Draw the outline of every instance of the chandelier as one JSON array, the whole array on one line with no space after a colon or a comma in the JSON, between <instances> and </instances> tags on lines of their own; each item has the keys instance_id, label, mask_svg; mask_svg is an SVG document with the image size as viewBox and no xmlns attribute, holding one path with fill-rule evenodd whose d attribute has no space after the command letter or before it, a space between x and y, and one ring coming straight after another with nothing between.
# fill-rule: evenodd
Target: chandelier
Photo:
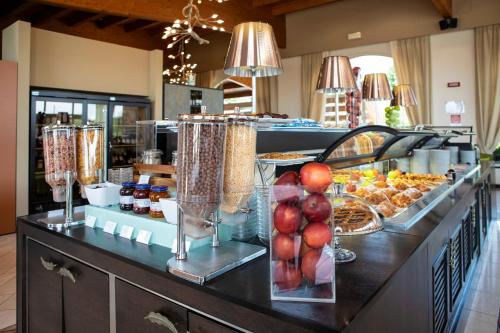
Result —
<instances>
[{"instance_id":1,"label":"chandelier","mask_svg":"<svg viewBox=\"0 0 500 333\"><path fill-rule=\"evenodd\" d=\"M192 55L185 51L185 46L193 39L200 44L209 44L209 41L203 38L195 31L195 27L203 29L209 29L215 31L226 31L222 25L225 22L215 13L207 18L201 16L198 7L194 4L194 0L188 0L187 4L182 10L182 14L183 18L177 19L169 26L166 27L161 39L168 40L167 49L177 50L167 55L168 59L177 60L175 64L165 70L162 74L167 76L170 83L184 84L188 84L192 81L193 75L193 71L198 65L189 61ZM222 3L228 0L208 0ZM201 4L203 0L196 0L197 4Z\"/></svg>"}]
</instances>

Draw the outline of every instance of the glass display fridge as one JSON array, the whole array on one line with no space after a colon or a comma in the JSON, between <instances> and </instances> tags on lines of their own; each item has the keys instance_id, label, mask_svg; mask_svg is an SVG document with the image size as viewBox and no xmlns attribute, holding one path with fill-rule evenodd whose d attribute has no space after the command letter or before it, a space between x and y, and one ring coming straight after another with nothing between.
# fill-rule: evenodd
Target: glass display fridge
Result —
<instances>
[{"instance_id":1,"label":"glass display fridge","mask_svg":"<svg viewBox=\"0 0 500 333\"><path fill-rule=\"evenodd\" d=\"M29 188L29 214L62 208L61 204L53 201L50 186L45 182L43 152L42 127L52 124L71 124L77 126L81 126L89 124L98 124L103 126L105 130L105 149L104 153L105 169L130 166L135 162L136 120L151 120L151 104L148 98L132 96L85 93L70 91L31 88L30 124ZM74 205L81 205L87 202L79 196L79 190L74 188Z\"/></svg>"}]
</instances>

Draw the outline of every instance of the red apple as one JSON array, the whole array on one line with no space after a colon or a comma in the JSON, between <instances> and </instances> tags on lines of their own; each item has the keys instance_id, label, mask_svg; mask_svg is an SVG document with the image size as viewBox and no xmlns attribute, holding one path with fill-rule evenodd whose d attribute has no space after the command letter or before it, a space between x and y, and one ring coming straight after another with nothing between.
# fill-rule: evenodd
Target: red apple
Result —
<instances>
[{"instance_id":1,"label":"red apple","mask_svg":"<svg viewBox=\"0 0 500 333\"><path fill-rule=\"evenodd\" d=\"M275 264L274 271L274 281L280 290L294 290L301 284L302 278L301 273L299 269L293 265L289 265L284 261L279 261Z\"/></svg>"},{"instance_id":2,"label":"red apple","mask_svg":"<svg viewBox=\"0 0 500 333\"><path fill-rule=\"evenodd\" d=\"M319 193L313 193L306 197L306 199L302 203L302 211L306 219L310 222L323 222L329 218L332 212L332 207L330 202L323 194Z\"/></svg>"},{"instance_id":3,"label":"red apple","mask_svg":"<svg viewBox=\"0 0 500 333\"><path fill-rule=\"evenodd\" d=\"M308 252L302 259L301 266L301 270L303 274L307 279L315 284L329 283L333 280L334 262L331 256L323 254L323 256L321 251L314 250Z\"/></svg>"},{"instance_id":4,"label":"red apple","mask_svg":"<svg viewBox=\"0 0 500 333\"><path fill-rule=\"evenodd\" d=\"M377 175L376 179L377 181L381 181L385 182L387 179L385 175L381 174L380 174L378 175Z\"/></svg>"},{"instance_id":5,"label":"red apple","mask_svg":"<svg viewBox=\"0 0 500 333\"><path fill-rule=\"evenodd\" d=\"M296 253L295 249L297 248L297 253L300 247L298 243L296 248L294 238L286 234L278 233L273 240L273 250L275 255L279 258L286 261L294 258Z\"/></svg>"},{"instance_id":6,"label":"red apple","mask_svg":"<svg viewBox=\"0 0 500 333\"><path fill-rule=\"evenodd\" d=\"M273 217L274 225L279 232L287 234L296 232L301 225L302 217L301 211L298 207L284 203L280 203L275 209Z\"/></svg>"},{"instance_id":7,"label":"red apple","mask_svg":"<svg viewBox=\"0 0 500 333\"><path fill-rule=\"evenodd\" d=\"M303 237L308 246L315 249L322 248L325 244L329 244L332 239L332 233L328 224L321 223L315 222L316 223L311 223L306 226L303 232Z\"/></svg>"},{"instance_id":8,"label":"red apple","mask_svg":"<svg viewBox=\"0 0 500 333\"><path fill-rule=\"evenodd\" d=\"M300 171L300 179L303 186L309 193L322 193L326 191L332 182L332 178L330 168L325 164L315 162L311 162L303 166Z\"/></svg>"},{"instance_id":9,"label":"red apple","mask_svg":"<svg viewBox=\"0 0 500 333\"><path fill-rule=\"evenodd\" d=\"M302 241L300 247L300 249L299 256L302 257L307 253L313 249L306 244L306 242Z\"/></svg>"},{"instance_id":10,"label":"red apple","mask_svg":"<svg viewBox=\"0 0 500 333\"><path fill-rule=\"evenodd\" d=\"M303 190L298 186L299 182L299 174L294 171L287 171L280 176L274 184L273 187L274 199L279 202L285 202L296 203L303 198Z\"/></svg>"},{"instance_id":11,"label":"red apple","mask_svg":"<svg viewBox=\"0 0 500 333\"><path fill-rule=\"evenodd\" d=\"M316 274L317 264L320 258L320 252L314 250L306 253L302 259L301 266L301 270L304 276L305 277L310 281L315 281Z\"/></svg>"},{"instance_id":12,"label":"red apple","mask_svg":"<svg viewBox=\"0 0 500 333\"><path fill-rule=\"evenodd\" d=\"M354 181L359 181L360 179L360 175L358 174L352 174L350 177L351 180Z\"/></svg>"},{"instance_id":13,"label":"red apple","mask_svg":"<svg viewBox=\"0 0 500 333\"><path fill-rule=\"evenodd\" d=\"M356 191L357 189L357 188L356 184L350 183L348 183L345 188L347 192L350 192L351 193Z\"/></svg>"}]
</instances>

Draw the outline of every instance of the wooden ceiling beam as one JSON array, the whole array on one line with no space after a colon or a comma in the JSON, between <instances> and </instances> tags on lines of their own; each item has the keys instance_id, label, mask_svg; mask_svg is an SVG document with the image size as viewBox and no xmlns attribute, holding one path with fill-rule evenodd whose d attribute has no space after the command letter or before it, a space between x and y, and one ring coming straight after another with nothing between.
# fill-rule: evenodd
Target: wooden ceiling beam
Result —
<instances>
[{"instance_id":1,"label":"wooden ceiling beam","mask_svg":"<svg viewBox=\"0 0 500 333\"><path fill-rule=\"evenodd\" d=\"M275 4L277 3L287 1L285 0L253 0L253 5L254 7L258 7L270 5Z\"/></svg>"},{"instance_id":2,"label":"wooden ceiling beam","mask_svg":"<svg viewBox=\"0 0 500 333\"><path fill-rule=\"evenodd\" d=\"M323 5L335 2L336 0L292 0L286 2L275 4L272 8L272 14L277 16L291 13Z\"/></svg>"},{"instance_id":3,"label":"wooden ceiling beam","mask_svg":"<svg viewBox=\"0 0 500 333\"><path fill-rule=\"evenodd\" d=\"M12 6L8 0L9 4L5 4L1 7L2 9L0 20L0 31L9 26L15 22L19 20L28 20L32 16L38 11L39 11L41 6L28 2L21 2L20 5L18 0L17 6Z\"/></svg>"},{"instance_id":4,"label":"wooden ceiling beam","mask_svg":"<svg viewBox=\"0 0 500 333\"><path fill-rule=\"evenodd\" d=\"M160 22L148 20L141 19L137 19L137 20L132 21L124 24L123 25L125 32L129 32L137 30L140 30L147 27L151 27L152 23L154 27L155 26Z\"/></svg>"},{"instance_id":5,"label":"wooden ceiling beam","mask_svg":"<svg viewBox=\"0 0 500 333\"><path fill-rule=\"evenodd\" d=\"M114 25L122 24L126 22L131 21L131 19L127 17L111 15L106 15L94 20L94 23L98 29L104 29Z\"/></svg>"},{"instance_id":6,"label":"wooden ceiling beam","mask_svg":"<svg viewBox=\"0 0 500 333\"><path fill-rule=\"evenodd\" d=\"M71 12L71 10L60 7L48 6L43 6L43 8L30 17L30 21L33 26L38 25L51 19L55 19L66 15Z\"/></svg>"},{"instance_id":7,"label":"wooden ceiling beam","mask_svg":"<svg viewBox=\"0 0 500 333\"><path fill-rule=\"evenodd\" d=\"M64 16L60 18L61 22L70 27L76 26L82 24L82 23L92 19L95 18L102 16L102 15L95 13L91 12L79 11L71 11L71 12Z\"/></svg>"},{"instance_id":8,"label":"wooden ceiling beam","mask_svg":"<svg viewBox=\"0 0 500 333\"><path fill-rule=\"evenodd\" d=\"M440 14L442 16L445 18L450 18L453 16L452 13L452 0L432 0L433 4Z\"/></svg>"},{"instance_id":9,"label":"wooden ceiling beam","mask_svg":"<svg viewBox=\"0 0 500 333\"><path fill-rule=\"evenodd\" d=\"M39 3L70 8L77 10L94 12L109 15L163 22L172 22L181 17L181 10L186 4L186 0L171 0L167 1L153 0L143 0L141 1L131 0L30 0ZM252 6L252 1L244 0L227 1L222 4L215 2L204 2L200 7L200 11L204 17L208 17L215 13L219 14L219 17L225 21L224 26L227 32L230 33L235 25L242 22L253 21L259 21L266 22L272 25L275 31L277 41L280 47L285 47L285 18L273 16L269 9L264 7L257 8Z\"/></svg>"}]
</instances>

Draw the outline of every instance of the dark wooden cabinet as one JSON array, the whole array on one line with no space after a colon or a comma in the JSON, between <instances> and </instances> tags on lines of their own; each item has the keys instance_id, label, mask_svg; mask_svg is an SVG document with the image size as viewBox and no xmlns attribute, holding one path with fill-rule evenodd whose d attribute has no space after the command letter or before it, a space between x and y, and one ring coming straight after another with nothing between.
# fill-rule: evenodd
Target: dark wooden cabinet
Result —
<instances>
[{"instance_id":1,"label":"dark wooden cabinet","mask_svg":"<svg viewBox=\"0 0 500 333\"><path fill-rule=\"evenodd\" d=\"M462 252L463 274L463 281L466 277L471 265L473 257L472 241L471 214L470 208L462 219L462 237L463 241L462 243L463 248Z\"/></svg>"},{"instance_id":2,"label":"dark wooden cabinet","mask_svg":"<svg viewBox=\"0 0 500 333\"><path fill-rule=\"evenodd\" d=\"M432 310L433 318L433 333L442 333L446 331L448 320L448 249L448 245L444 245L439 253L432 267L432 296L433 312Z\"/></svg>"},{"instance_id":3,"label":"dark wooden cabinet","mask_svg":"<svg viewBox=\"0 0 500 333\"><path fill-rule=\"evenodd\" d=\"M27 266L28 270L27 279L28 292L27 332L31 333L44 332L99 333L109 332L109 281L107 275L79 262L65 256L34 241L28 240L27 245Z\"/></svg>"},{"instance_id":4,"label":"dark wooden cabinet","mask_svg":"<svg viewBox=\"0 0 500 333\"><path fill-rule=\"evenodd\" d=\"M149 333L160 333L171 332L167 326L173 325L178 333L187 332L187 320L188 312L185 308L121 280L116 278L115 287L116 317L116 330L120 333L134 332Z\"/></svg>"},{"instance_id":5,"label":"dark wooden cabinet","mask_svg":"<svg viewBox=\"0 0 500 333\"><path fill-rule=\"evenodd\" d=\"M232 329L217 323L209 319L207 319L194 313L190 312L189 315L189 332L192 333L237 333L238 331Z\"/></svg>"},{"instance_id":6,"label":"dark wooden cabinet","mask_svg":"<svg viewBox=\"0 0 500 333\"><path fill-rule=\"evenodd\" d=\"M28 241L27 248L27 272L26 281L29 292L27 295L27 331L34 333L41 333L48 332L57 333L62 332L63 315L62 308L62 279L54 270L50 270L51 264L56 263L58 264L62 262L62 256L59 254L33 241Z\"/></svg>"},{"instance_id":7,"label":"dark wooden cabinet","mask_svg":"<svg viewBox=\"0 0 500 333\"><path fill-rule=\"evenodd\" d=\"M449 241L449 253L448 257L449 275L449 302L450 306L449 310L452 311L455 309L458 299L459 294L462 289L463 283L463 260L464 246L463 248L464 240L463 242L464 237L462 225L458 225L452 234Z\"/></svg>"}]
</instances>

